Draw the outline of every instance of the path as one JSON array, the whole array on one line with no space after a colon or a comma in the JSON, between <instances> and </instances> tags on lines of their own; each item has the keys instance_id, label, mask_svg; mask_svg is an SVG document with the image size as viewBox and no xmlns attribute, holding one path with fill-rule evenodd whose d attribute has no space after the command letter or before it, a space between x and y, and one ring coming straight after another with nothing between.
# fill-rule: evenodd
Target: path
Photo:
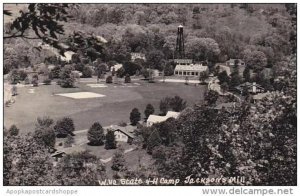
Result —
<instances>
[{"instance_id":1,"label":"path","mask_svg":"<svg viewBox=\"0 0 300 196\"><path fill-rule=\"evenodd\" d=\"M107 163L111 161L112 159L112 157L110 157L106 159L100 159L103 163ZM130 148L126 150L125 149L124 154L125 154L130 152L134 150L136 148Z\"/></svg>"}]
</instances>

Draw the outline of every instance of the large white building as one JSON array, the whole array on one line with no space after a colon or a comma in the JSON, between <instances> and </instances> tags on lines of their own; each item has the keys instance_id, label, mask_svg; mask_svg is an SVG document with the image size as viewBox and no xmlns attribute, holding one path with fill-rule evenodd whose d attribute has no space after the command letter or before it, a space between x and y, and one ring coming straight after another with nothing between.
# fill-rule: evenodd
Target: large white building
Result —
<instances>
[{"instance_id":1,"label":"large white building","mask_svg":"<svg viewBox=\"0 0 300 196\"><path fill-rule=\"evenodd\" d=\"M176 65L174 72L174 75L179 76L199 76L201 72L205 72L208 71L208 67L201 64L196 64L182 65L178 64L180 65Z\"/></svg>"}]
</instances>

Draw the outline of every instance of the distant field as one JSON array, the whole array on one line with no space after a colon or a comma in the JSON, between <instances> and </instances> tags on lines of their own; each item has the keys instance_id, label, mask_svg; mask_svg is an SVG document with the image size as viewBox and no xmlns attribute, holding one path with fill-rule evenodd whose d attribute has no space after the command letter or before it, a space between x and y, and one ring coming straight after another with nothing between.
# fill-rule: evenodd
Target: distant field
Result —
<instances>
[{"instance_id":1,"label":"distant field","mask_svg":"<svg viewBox=\"0 0 300 196\"><path fill-rule=\"evenodd\" d=\"M92 88L87 86L87 83L80 83L77 88L62 88L58 85L54 84L48 86L42 85L38 87L22 87L18 88L18 96L16 96L16 102L9 107L4 107L4 125L8 127L15 123L21 129L21 133L24 133L33 131L37 117L44 116L49 116L55 120L65 116L71 117L74 121L76 130L88 129L94 122L99 121L104 127L113 124L117 124L120 122L129 122L129 114L134 107L138 108L144 118L144 109L149 102L155 107L155 112L159 114L159 103L161 99L167 96L173 96L178 95L185 99L190 106L199 101L203 100L203 93L206 88L205 86L186 85L182 83L149 83L142 81L136 81L141 85L130 84L130 87L123 86L119 85L109 84L107 88ZM104 97L85 99L74 99L55 95L61 93L72 93L75 92L92 92L107 95ZM34 93L30 93L30 89L34 89Z\"/></svg>"}]
</instances>

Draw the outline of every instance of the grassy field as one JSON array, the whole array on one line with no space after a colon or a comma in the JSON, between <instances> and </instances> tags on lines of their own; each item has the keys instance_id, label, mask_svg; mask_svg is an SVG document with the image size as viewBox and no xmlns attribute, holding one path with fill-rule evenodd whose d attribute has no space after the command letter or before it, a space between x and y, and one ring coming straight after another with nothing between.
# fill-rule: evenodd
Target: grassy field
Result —
<instances>
[{"instance_id":1,"label":"grassy field","mask_svg":"<svg viewBox=\"0 0 300 196\"><path fill-rule=\"evenodd\" d=\"M95 121L101 122L102 126L107 126L113 124L117 124L121 122L128 122L131 110L135 107L139 109L142 115L147 103L151 103L155 108L155 113L159 113L159 103L161 99L167 96L173 96L178 95L185 99L190 106L199 101L203 100L203 91L207 88L204 86L186 85L182 83L149 83L142 81L135 81L141 85L129 84L131 87L120 85L108 84L108 88L92 88L87 86L88 83L80 83L77 88L62 88L58 85L54 84L48 86L42 85L38 87L31 87L27 86L18 88L18 95L16 98L16 102L9 107L4 107L4 126L9 127L14 123L21 129L21 133L33 131L37 117L48 116L56 120L65 116L71 117L74 121L76 130L88 129ZM56 95L60 93L67 93L70 92L93 92L106 95L106 97L86 99L73 99ZM29 93L31 88L35 88L34 93Z\"/></svg>"}]
</instances>

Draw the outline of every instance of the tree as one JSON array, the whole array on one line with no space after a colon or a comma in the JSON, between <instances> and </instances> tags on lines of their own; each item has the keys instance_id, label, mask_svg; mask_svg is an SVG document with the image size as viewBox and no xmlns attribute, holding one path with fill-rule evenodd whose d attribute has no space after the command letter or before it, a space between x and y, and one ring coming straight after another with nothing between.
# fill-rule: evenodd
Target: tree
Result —
<instances>
[{"instance_id":1,"label":"tree","mask_svg":"<svg viewBox=\"0 0 300 196\"><path fill-rule=\"evenodd\" d=\"M70 6L67 4L46 4L42 3L38 4L32 3L28 4L28 8L25 12L24 10L20 11L20 15L11 23L10 30L9 34L4 34L4 39L18 38L19 37L25 39L40 39L44 42L58 49L62 52L64 48L59 42L57 34L64 34L63 24L62 26L61 23L62 21L67 22L68 14L66 9ZM5 10L4 15L11 15L11 10ZM30 36L29 30L35 35L36 36Z\"/></svg>"},{"instance_id":2,"label":"tree","mask_svg":"<svg viewBox=\"0 0 300 196\"><path fill-rule=\"evenodd\" d=\"M222 86L220 86L224 94L227 90L228 92L229 87L227 83L225 82L220 85Z\"/></svg>"},{"instance_id":3,"label":"tree","mask_svg":"<svg viewBox=\"0 0 300 196\"><path fill-rule=\"evenodd\" d=\"M155 109L154 108L151 104L147 104L146 108L144 112L146 120L147 119L148 119L149 116L154 113Z\"/></svg>"},{"instance_id":4,"label":"tree","mask_svg":"<svg viewBox=\"0 0 300 196\"><path fill-rule=\"evenodd\" d=\"M184 101L181 97L177 96L173 96L175 97L171 98L171 100L169 104L170 104L170 107L174 110L172 111L178 112L183 111L181 110L185 109L186 105L186 101Z\"/></svg>"},{"instance_id":5,"label":"tree","mask_svg":"<svg viewBox=\"0 0 300 196\"><path fill-rule=\"evenodd\" d=\"M230 81L230 79L226 71L221 71L223 72L219 73L218 78L220 82L220 84L225 83L223 82L229 83Z\"/></svg>"},{"instance_id":6,"label":"tree","mask_svg":"<svg viewBox=\"0 0 300 196\"><path fill-rule=\"evenodd\" d=\"M256 72L258 72L262 70L267 66L267 60L266 56L263 52L259 51L251 51L247 50L245 51L244 52L244 56L245 62L249 68L253 69Z\"/></svg>"},{"instance_id":7,"label":"tree","mask_svg":"<svg viewBox=\"0 0 300 196\"><path fill-rule=\"evenodd\" d=\"M3 181L4 185L17 186L24 186L59 185L56 181L53 172L54 174L53 162L52 158L47 150L44 146L38 144L32 136L31 134L23 134L25 135L12 137L7 135L4 139L3 150L4 165L3 163Z\"/></svg>"},{"instance_id":8,"label":"tree","mask_svg":"<svg viewBox=\"0 0 300 196\"><path fill-rule=\"evenodd\" d=\"M200 72L199 79L200 83L203 84L208 77L208 73L204 71L205 72Z\"/></svg>"},{"instance_id":9,"label":"tree","mask_svg":"<svg viewBox=\"0 0 300 196\"><path fill-rule=\"evenodd\" d=\"M157 69L161 71L163 70L163 62L165 58L163 53L159 50L153 50L148 53L147 54L146 59L147 57L147 64L148 68L153 69Z\"/></svg>"},{"instance_id":10,"label":"tree","mask_svg":"<svg viewBox=\"0 0 300 196\"><path fill-rule=\"evenodd\" d=\"M87 135L89 142L90 145L99 146L99 145L103 145L104 143L104 137L105 139L104 131L100 123L99 122L95 122L90 128L88 131Z\"/></svg>"},{"instance_id":11,"label":"tree","mask_svg":"<svg viewBox=\"0 0 300 196\"><path fill-rule=\"evenodd\" d=\"M95 156L86 151L82 151L84 152L80 152L68 154L61 159L57 164L57 168L55 172L55 176L57 180L58 184L66 186L94 186L99 185L98 181L106 179L105 167L101 161Z\"/></svg>"},{"instance_id":12,"label":"tree","mask_svg":"<svg viewBox=\"0 0 300 196\"><path fill-rule=\"evenodd\" d=\"M209 106L215 105L216 102L219 96L219 95L216 91L210 90L207 92L206 93L204 99Z\"/></svg>"},{"instance_id":13,"label":"tree","mask_svg":"<svg viewBox=\"0 0 300 196\"><path fill-rule=\"evenodd\" d=\"M56 136L57 137L59 138L62 137L64 138L67 137L68 134L73 135L74 135L73 133L75 129L74 124L72 119L68 117L64 117L64 118L58 120L55 125L54 128Z\"/></svg>"},{"instance_id":14,"label":"tree","mask_svg":"<svg viewBox=\"0 0 300 196\"><path fill-rule=\"evenodd\" d=\"M160 110L162 115L166 115L166 114L170 108L171 97L170 99L170 97L166 97L160 101Z\"/></svg>"},{"instance_id":15,"label":"tree","mask_svg":"<svg viewBox=\"0 0 300 196\"><path fill-rule=\"evenodd\" d=\"M251 81L250 70L248 66L247 65L243 73L243 76L246 82L250 82Z\"/></svg>"},{"instance_id":16,"label":"tree","mask_svg":"<svg viewBox=\"0 0 300 196\"><path fill-rule=\"evenodd\" d=\"M186 53L188 57L193 59L196 61L203 61L207 60L211 62L215 62L217 60L220 53L219 45L218 44L214 39L210 38L199 38L194 36L190 36L187 38L186 47Z\"/></svg>"},{"instance_id":17,"label":"tree","mask_svg":"<svg viewBox=\"0 0 300 196\"><path fill-rule=\"evenodd\" d=\"M44 117L42 118L38 117L37 120L37 122L35 126L35 130L33 136L33 137L37 143L50 149L54 149L55 145L56 138L54 129L53 124L53 119L52 119L48 117Z\"/></svg>"},{"instance_id":18,"label":"tree","mask_svg":"<svg viewBox=\"0 0 300 196\"><path fill-rule=\"evenodd\" d=\"M241 84L241 77L240 77L238 72L233 72L231 75L230 86L233 88Z\"/></svg>"},{"instance_id":19,"label":"tree","mask_svg":"<svg viewBox=\"0 0 300 196\"><path fill-rule=\"evenodd\" d=\"M155 128L150 134L147 140L147 153L152 154L152 152L155 147L160 145L161 143L161 139L159 133Z\"/></svg>"},{"instance_id":20,"label":"tree","mask_svg":"<svg viewBox=\"0 0 300 196\"><path fill-rule=\"evenodd\" d=\"M74 87L75 79L74 75L72 73L72 68L69 66L64 66L61 70L60 75L59 73L60 77L59 83L61 87L66 88L70 88Z\"/></svg>"},{"instance_id":21,"label":"tree","mask_svg":"<svg viewBox=\"0 0 300 196\"><path fill-rule=\"evenodd\" d=\"M115 171L121 171L123 172L127 170L127 168L124 155L124 149L120 148L116 150L112 159L112 164L111 169Z\"/></svg>"},{"instance_id":22,"label":"tree","mask_svg":"<svg viewBox=\"0 0 300 196\"><path fill-rule=\"evenodd\" d=\"M164 68L164 75L166 76L170 76L174 74L174 68L172 64L170 63L166 63L165 67Z\"/></svg>"},{"instance_id":23,"label":"tree","mask_svg":"<svg viewBox=\"0 0 300 196\"><path fill-rule=\"evenodd\" d=\"M136 124L137 126L137 124L141 119L141 114L137 108L136 108L132 109L132 110L130 114L130 120L131 124L135 126Z\"/></svg>"},{"instance_id":24,"label":"tree","mask_svg":"<svg viewBox=\"0 0 300 196\"><path fill-rule=\"evenodd\" d=\"M106 139L105 142L105 149L107 150L111 149L115 149L117 148L115 138L114 131L112 130L107 130L107 132L105 138Z\"/></svg>"},{"instance_id":25,"label":"tree","mask_svg":"<svg viewBox=\"0 0 300 196\"><path fill-rule=\"evenodd\" d=\"M159 123L157 123L153 125L158 132L161 140L161 144L166 146L170 146L175 140L177 136L177 123L176 119L172 118L168 118L166 121Z\"/></svg>"},{"instance_id":26,"label":"tree","mask_svg":"<svg viewBox=\"0 0 300 196\"><path fill-rule=\"evenodd\" d=\"M16 125L12 125L9 129L8 132L10 136L17 136L18 135L20 130L18 129Z\"/></svg>"}]
</instances>

